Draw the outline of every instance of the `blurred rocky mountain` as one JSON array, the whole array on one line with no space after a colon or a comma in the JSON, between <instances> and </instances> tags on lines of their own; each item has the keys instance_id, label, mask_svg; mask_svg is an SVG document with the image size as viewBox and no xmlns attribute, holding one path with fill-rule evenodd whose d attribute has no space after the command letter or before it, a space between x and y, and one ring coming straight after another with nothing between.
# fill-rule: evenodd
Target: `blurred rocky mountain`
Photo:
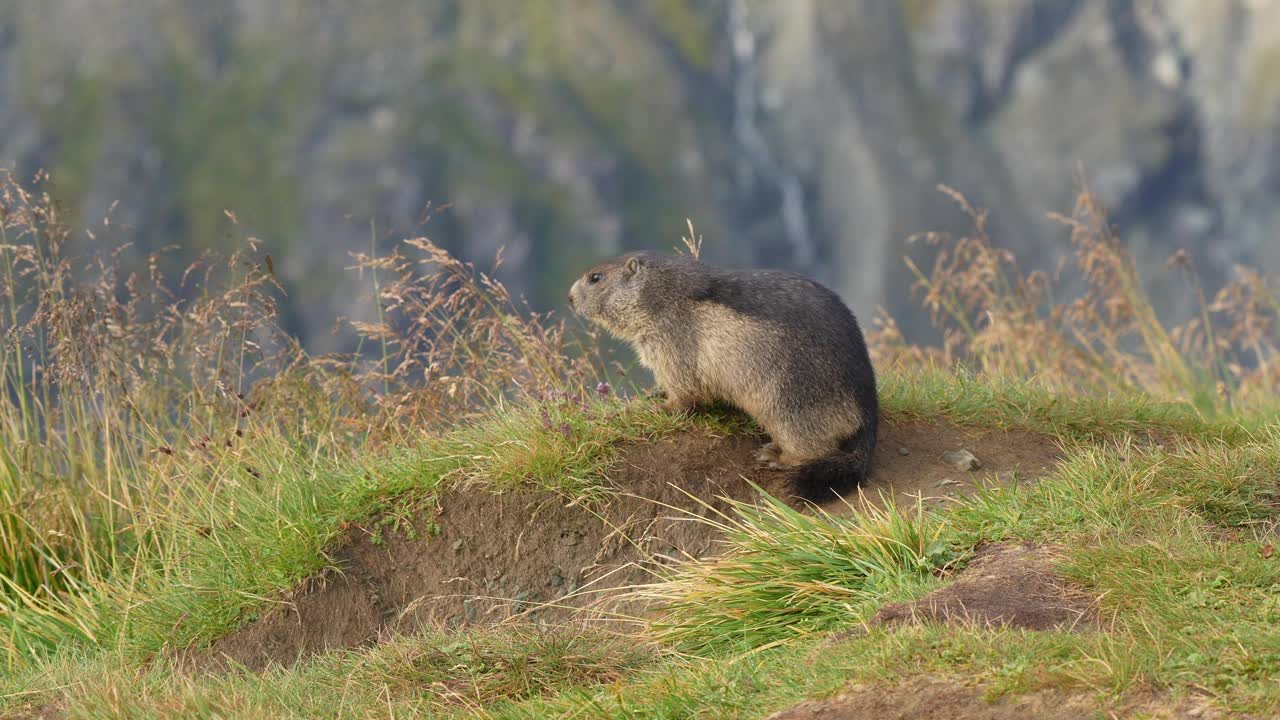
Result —
<instances>
[{"instance_id":1,"label":"blurred rocky mountain","mask_svg":"<svg viewBox=\"0 0 1280 720\"><path fill-rule=\"evenodd\" d=\"M863 317L881 303L916 326L902 260L909 235L930 230L965 230L969 222L935 186L945 182L992 212L993 235L1031 265L1049 267L1064 248L1065 231L1045 213L1070 211L1081 169L1150 273L1153 293L1172 314L1186 309L1187 289L1159 268L1173 249L1189 248L1212 286L1240 262L1280 269L1280 1L1271 0L309 0L14 0L0 5L0 166L53 171L57 194L87 223L109 212L141 252L178 242L190 254L229 243L227 208L272 252L290 291L289 324L320 349L335 314L359 314L360 278L346 271L348 252L422 233L484 266L504 247L502 277L540 308L559 306L569 279L592 261L625 249L674 246L691 217L715 261L800 268L835 285ZM421 227L428 203L452 205Z\"/></svg>"}]
</instances>

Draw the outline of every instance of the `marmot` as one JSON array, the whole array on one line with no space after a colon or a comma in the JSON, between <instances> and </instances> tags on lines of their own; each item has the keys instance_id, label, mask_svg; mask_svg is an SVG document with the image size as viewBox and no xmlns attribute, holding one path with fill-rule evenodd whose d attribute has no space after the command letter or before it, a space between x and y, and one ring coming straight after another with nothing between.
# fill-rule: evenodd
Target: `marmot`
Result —
<instances>
[{"instance_id":1,"label":"marmot","mask_svg":"<svg viewBox=\"0 0 1280 720\"><path fill-rule=\"evenodd\" d=\"M757 452L759 461L773 468L796 467L795 493L808 500L829 500L861 484L867 476L877 436L879 406L874 372L861 330L852 312L833 291L804 276L784 271L736 271L715 267L691 257L635 252L598 264L573 283L568 297L576 312L631 344L666 394L665 409L684 412L703 402L719 400L743 410L766 430L772 440Z\"/></svg>"}]
</instances>

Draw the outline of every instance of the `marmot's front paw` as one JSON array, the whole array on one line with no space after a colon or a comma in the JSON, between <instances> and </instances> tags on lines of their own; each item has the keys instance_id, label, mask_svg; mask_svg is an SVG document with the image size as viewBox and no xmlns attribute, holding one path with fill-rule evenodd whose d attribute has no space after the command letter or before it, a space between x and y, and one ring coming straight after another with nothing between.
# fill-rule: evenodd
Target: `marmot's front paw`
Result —
<instances>
[{"instance_id":1,"label":"marmot's front paw","mask_svg":"<svg viewBox=\"0 0 1280 720\"><path fill-rule=\"evenodd\" d=\"M762 465L773 469L777 469L781 467L778 462L781 452L781 448L774 442L769 442L759 448L755 454L756 460Z\"/></svg>"}]
</instances>

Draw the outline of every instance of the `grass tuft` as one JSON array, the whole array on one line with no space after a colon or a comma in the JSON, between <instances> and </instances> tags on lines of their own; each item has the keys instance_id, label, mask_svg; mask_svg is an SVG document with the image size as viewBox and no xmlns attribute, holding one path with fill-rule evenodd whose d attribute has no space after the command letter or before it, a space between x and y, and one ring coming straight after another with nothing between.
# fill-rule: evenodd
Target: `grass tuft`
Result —
<instances>
[{"instance_id":1,"label":"grass tuft","mask_svg":"<svg viewBox=\"0 0 1280 720\"><path fill-rule=\"evenodd\" d=\"M879 599L922 586L935 572L957 558L954 551L941 537L942 526L919 506L910 514L890 503L883 509L872 508L849 515L835 515L820 509L813 514L804 514L767 495L760 505L729 501L732 515L722 513L713 521L724 530L725 554L681 563L663 581L641 591L661 607L661 617L651 627L659 640L683 652L696 654L733 648L756 649L857 622Z\"/></svg>"}]
</instances>

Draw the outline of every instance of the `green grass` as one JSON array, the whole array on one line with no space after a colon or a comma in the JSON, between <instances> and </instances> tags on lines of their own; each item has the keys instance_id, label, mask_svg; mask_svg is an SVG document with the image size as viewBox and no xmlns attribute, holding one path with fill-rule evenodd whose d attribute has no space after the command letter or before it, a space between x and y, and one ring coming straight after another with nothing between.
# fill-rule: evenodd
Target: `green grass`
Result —
<instances>
[{"instance_id":1,"label":"green grass","mask_svg":"<svg viewBox=\"0 0 1280 720\"><path fill-rule=\"evenodd\" d=\"M182 562L126 579L96 606L87 627L0 681L8 708L57 706L71 717L481 716L486 717L759 717L802 698L832 693L848 682L895 683L924 673L980 681L992 698L1054 688L1089 694L1101 709L1137 691L1153 691L1166 703L1201 694L1224 708L1264 713L1280 710L1274 679L1280 671L1280 556L1273 557L1280 458L1280 431L1258 418L1207 422L1187 410L1143 400L1056 398L1025 385L985 383L971 376L935 373L886 374L881 383L887 414L894 421L933 419L980 426L1033 428L1059 437L1068 451L1051 478L990 490L942 514L902 508L852 515L802 515L777 504L744 505L709 520L724 525L729 552L715 559L677 564L666 581L635 590L667 601L667 611L635 637L585 627L498 629L399 637L370 650L334 653L264 674L188 675L175 671L164 649L203 644L249 618L265 603L329 564L324 553L346 523L415 516L446 483L468 483L481 493L533 486L590 502L608 503L610 490L597 479L621 440L641 440L696 426L721 433L743 429L732 416L671 417L645 401L555 399L517 405L439 438L342 463L309 463L288 448L264 446L243 458L262 476L218 496L219 511L187 525ZM933 570L961 567L976 544L1010 538L1062 546L1062 573L1099 597L1107 631L1081 634L929 627L865 628L865 621L885 602L917 597L944 582Z\"/></svg>"},{"instance_id":2,"label":"green grass","mask_svg":"<svg viewBox=\"0 0 1280 720\"><path fill-rule=\"evenodd\" d=\"M196 682L179 680L180 671L161 659L148 673L123 686L119 681L134 670L127 664L99 664L67 663L56 670L53 676L76 688L76 701L69 709L83 717L109 717L121 714L144 717L270 717L286 711L309 717L387 713L389 701L397 713L426 715L484 709L494 703L511 703L548 693L613 682L656 664L658 649L630 638L590 631L554 632L516 629L477 631L461 637L430 633L394 638L372 651L335 653L300 667L272 670L260 675L244 671ZM87 681L77 675L90 666L98 676ZM122 704L122 692L130 699Z\"/></svg>"},{"instance_id":3,"label":"green grass","mask_svg":"<svg viewBox=\"0 0 1280 720\"><path fill-rule=\"evenodd\" d=\"M885 413L904 419L928 420L932 419L1004 429L1017 428L1041 432L1076 441L1089 441L1128 435L1189 436L1220 439L1234 443L1248 442L1271 423L1267 414L1235 415L1208 418L1186 403L1162 400L1140 393L1117 394L1100 396L1052 392L1030 380L996 379L967 371L924 367L881 373L880 402Z\"/></svg>"},{"instance_id":4,"label":"green grass","mask_svg":"<svg viewBox=\"0 0 1280 720\"><path fill-rule=\"evenodd\" d=\"M846 517L821 511L814 515L803 514L768 496L760 505L731 502L731 513L709 520L720 525L734 553L682 565L646 592L666 613L651 626L651 632L665 645L681 652L699 654L730 648L751 650L846 626L849 619L891 597L909 595L931 586L932 574L956 558L956 553L942 538L943 526L919 507L911 514L891 504L884 510L870 509Z\"/></svg>"}]
</instances>

